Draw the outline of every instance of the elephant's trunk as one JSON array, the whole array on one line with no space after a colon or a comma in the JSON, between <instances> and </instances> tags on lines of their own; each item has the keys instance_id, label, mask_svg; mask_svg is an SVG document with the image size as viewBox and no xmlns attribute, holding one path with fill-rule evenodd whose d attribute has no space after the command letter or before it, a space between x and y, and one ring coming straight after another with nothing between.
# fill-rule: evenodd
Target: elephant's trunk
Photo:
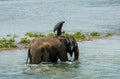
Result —
<instances>
[{"instance_id":1,"label":"elephant's trunk","mask_svg":"<svg viewBox=\"0 0 120 79\"><path fill-rule=\"evenodd\" d=\"M78 45L74 50L74 60L78 60L79 56L79 52Z\"/></svg>"}]
</instances>

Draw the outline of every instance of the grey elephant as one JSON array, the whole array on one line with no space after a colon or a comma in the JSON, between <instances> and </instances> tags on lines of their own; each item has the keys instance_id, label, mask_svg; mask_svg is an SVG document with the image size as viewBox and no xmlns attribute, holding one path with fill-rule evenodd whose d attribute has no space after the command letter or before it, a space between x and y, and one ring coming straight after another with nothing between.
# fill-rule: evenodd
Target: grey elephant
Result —
<instances>
[{"instance_id":1,"label":"grey elephant","mask_svg":"<svg viewBox=\"0 0 120 79\"><path fill-rule=\"evenodd\" d=\"M42 62L42 61L49 62L57 62L58 58L59 59L64 62L67 61L68 61L68 57L66 51L66 47L64 45L58 38L54 37L40 37L42 38L37 38L33 39L28 50L28 55L26 63L28 63L28 60L30 64L38 64Z\"/></svg>"}]
</instances>

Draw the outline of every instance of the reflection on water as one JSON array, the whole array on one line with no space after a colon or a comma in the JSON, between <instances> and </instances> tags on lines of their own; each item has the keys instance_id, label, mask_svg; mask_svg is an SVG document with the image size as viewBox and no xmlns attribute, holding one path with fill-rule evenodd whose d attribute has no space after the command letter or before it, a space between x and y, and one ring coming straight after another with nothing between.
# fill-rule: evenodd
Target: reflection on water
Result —
<instances>
[{"instance_id":1,"label":"reflection on water","mask_svg":"<svg viewBox=\"0 0 120 79\"><path fill-rule=\"evenodd\" d=\"M120 77L120 46L119 41L120 43L120 37L118 36L114 36L106 39L98 39L93 41L79 42L80 55L79 60L80 63L76 62L71 62L63 63L59 62L56 64L48 63L44 63L37 65L26 65L25 63L27 55L27 49L6 51L0 51L0 79L119 79Z\"/></svg>"}]
</instances>

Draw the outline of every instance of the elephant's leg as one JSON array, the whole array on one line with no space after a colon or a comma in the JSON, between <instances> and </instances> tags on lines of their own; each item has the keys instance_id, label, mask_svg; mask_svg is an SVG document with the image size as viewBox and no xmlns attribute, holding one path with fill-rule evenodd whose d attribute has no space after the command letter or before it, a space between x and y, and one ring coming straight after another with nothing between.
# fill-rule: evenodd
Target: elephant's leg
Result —
<instances>
[{"instance_id":1,"label":"elephant's leg","mask_svg":"<svg viewBox=\"0 0 120 79\"><path fill-rule=\"evenodd\" d=\"M54 63L58 61L58 56L56 54L55 56L51 61Z\"/></svg>"},{"instance_id":2,"label":"elephant's leg","mask_svg":"<svg viewBox=\"0 0 120 79\"><path fill-rule=\"evenodd\" d=\"M58 55L58 57L59 57L61 61L65 62L69 60L68 59L67 52L65 51L60 51ZM62 49L61 48L61 50L62 50Z\"/></svg>"},{"instance_id":3,"label":"elephant's leg","mask_svg":"<svg viewBox=\"0 0 120 79\"><path fill-rule=\"evenodd\" d=\"M27 65L28 62L28 60L30 65L32 62L32 60L30 52L30 47L28 50L28 54L26 62Z\"/></svg>"},{"instance_id":4,"label":"elephant's leg","mask_svg":"<svg viewBox=\"0 0 120 79\"><path fill-rule=\"evenodd\" d=\"M32 64L37 64L41 63L41 56L37 55L36 56L32 56Z\"/></svg>"},{"instance_id":5,"label":"elephant's leg","mask_svg":"<svg viewBox=\"0 0 120 79\"><path fill-rule=\"evenodd\" d=\"M29 60L30 58L29 64L33 63L32 62L32 57L30 52L28 52Z\"/></svg>"},{"instance_id":6,"label":"elephant's leg","mask_svg":"<svg viewBox=\"0 0 120 79\"><path fill-rule=\"evenodd\" d=\"M57 62L58 58L57 50L53 49L51 51L50 49L50 54L49 61L54 63Z\"/></svg>"},{"instance_id":7,"label":"elephant's leg","mask_svg":"<svg viewBox=\"0 0 120 79\"><path fill-rule=\"evenodd\" d=\"M42 60L47 62L48 60L49 62L49 52L48 52L45 50L43 54Z\"/></svg>"}]
</instances>

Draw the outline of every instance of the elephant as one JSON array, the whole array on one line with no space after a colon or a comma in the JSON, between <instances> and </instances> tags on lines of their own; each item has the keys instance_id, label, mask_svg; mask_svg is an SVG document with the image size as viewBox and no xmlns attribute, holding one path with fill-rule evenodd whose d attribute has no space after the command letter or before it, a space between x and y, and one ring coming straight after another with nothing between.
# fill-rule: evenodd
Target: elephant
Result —
<instances>
[{"instance_id":1,"label":"elephant","mask_svg":"<svg viewBox=\"0 0 120 79\"><path fill-rule=\"evenodd\" d=\"M64 45L66 49L66 52L68 52L72 58L73 53L74 51L74 60L78 60L79 56L79 50L77 42L73 36L58 36L58 38Z\"/></svg>"},{"instance_id":2,"label":"elephant","mask_svg":"<svg viewBox=\"0 0 120 79\"><path fill-rule=\"evenodd\" d=\"M57 31L57 36L59 40L63 43L66 48L66 52L68 52L72 58L73 53L74 51L74 60L78 60L79 54L79 50L78 45L74 37L72 36L64 36L60 35L62 34L61 30L63 26L63 25L65 22L66 21L62 21L58 23L57 23L54 28L53 31L53 32Z\"/></svg>"},{"instance_id":3,"label":"elephant","mask_svg":"<svg viewBox=\"0 0 120 79\"><path fill-rule=\"evenodd\" d=\"M32 40L30 46L28 50L28 56L26 61L26 65L27 64L29 60L29 64L38 64L42 62L42 61L47 62L53 62L53 63L57 62L58 58L59 59L63 62L64 62L68 61L68 57L67 55L65 46L58 38L54 37L49 37L45 36L47 37L36 38Z\"/></svg>"}]
</instances>

